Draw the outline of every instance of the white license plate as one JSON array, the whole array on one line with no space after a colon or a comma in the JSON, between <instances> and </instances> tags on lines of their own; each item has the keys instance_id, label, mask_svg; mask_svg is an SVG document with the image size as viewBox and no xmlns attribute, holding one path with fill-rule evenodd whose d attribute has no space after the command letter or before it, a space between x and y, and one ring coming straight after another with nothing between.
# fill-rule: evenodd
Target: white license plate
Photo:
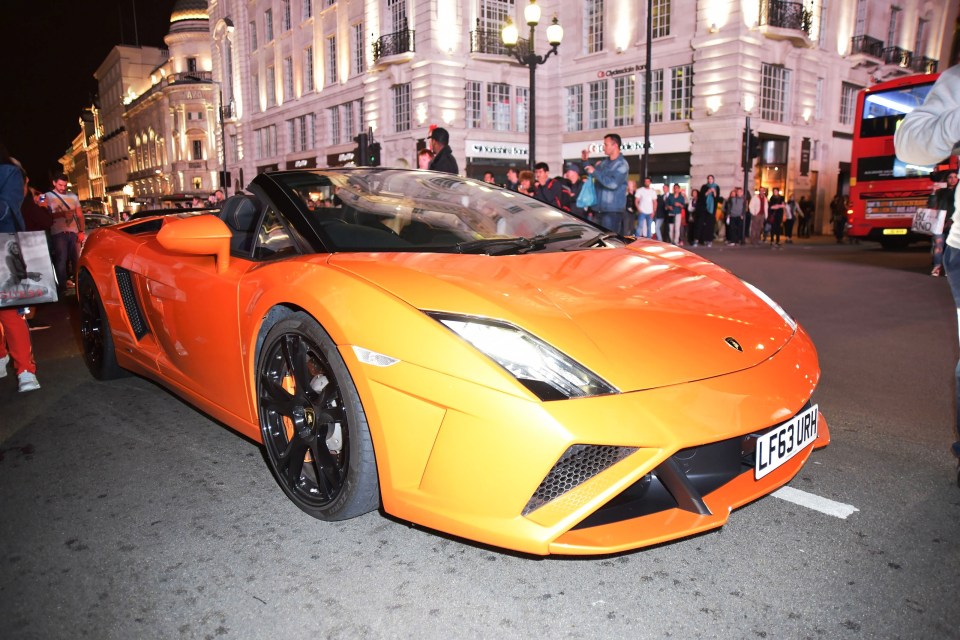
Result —
<instances>
[{"instance_id":1,"label":"white license plate","mask_svg":"<svg viewBox=\"0 0 960 640\"><path fill-rule=\"evenodd\" d=\"M758 438L756 445L755 478L759 479L770 473L788 461L817 438L818 414L818 404L799 414L787 422Z\"/></svg>"}]
</instances>

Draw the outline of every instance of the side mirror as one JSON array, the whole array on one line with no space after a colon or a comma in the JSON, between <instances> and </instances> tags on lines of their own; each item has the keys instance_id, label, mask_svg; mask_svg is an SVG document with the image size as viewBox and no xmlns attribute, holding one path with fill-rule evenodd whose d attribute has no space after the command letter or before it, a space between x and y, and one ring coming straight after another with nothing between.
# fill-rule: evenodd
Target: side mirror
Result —
<instances>
[{"instance_id":1,"label":"side mirror","mask_svg":"<svg viewBox=\"0 0 960 640\"><path fill-rule=\"evenodd\" d=\"M157 240L161 246L168 250L197 256L210 255L215 257L217 274L225 273L229 266L231 232L224 222L214 215L204 214L180 218L167 218L157 235Z\"/></svg>"}]
</instances>

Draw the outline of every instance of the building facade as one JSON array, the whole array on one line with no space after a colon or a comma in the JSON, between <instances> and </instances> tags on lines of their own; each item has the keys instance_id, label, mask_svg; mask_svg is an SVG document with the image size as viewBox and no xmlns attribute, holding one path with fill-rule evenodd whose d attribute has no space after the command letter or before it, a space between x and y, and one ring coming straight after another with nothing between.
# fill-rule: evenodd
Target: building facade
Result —
<instances>
[{"instance_id":1,"label":"building facade","mask_svg":"<svg viewBox=\"0 0 960 640\"><path fill-rule=\"evenodd\" d=\"M957 24L957 3L950 0L897 0L895 5L859 0L652 0L648 43L646 3L641 0L542 0L540 24L534 30L533 52L546 54L545 29L555 16L565 33L556 53L535 69L535 95L531 94L530 69L516 62L501 42L500 30L509 17L527 37L523 0L177 0L167 46L139 79L120 63L118 46L99 70L103 129L100 152L108 197L129 184L139 198L213 190L218 168L226 168L230 190L242 189L259 171L334 166L354 163L355 135L368 130L381 145L382 165L413 166L431 126L447 127L463 174L478 177L489 170L502 180L507 167L528 164L529 117L535 117L537 158L559 174L563 161L600 158L604 133L618 132L634 178L642 172L649 104L648 173L655 182L698 186L712 173L724 191L743 183L742 142L748 116L762 148L747 177L748 187L774 187L815 200L820 228L826 225L828 200L847 188L856 92L889 77L944 69ZM197 36L201 23L207 28L205 46ZM178 26L174 17L194 16ZM198 72L184 66L191 57ZM646 64L649 44L649 92Z\"/></svg>"}]
</instances>

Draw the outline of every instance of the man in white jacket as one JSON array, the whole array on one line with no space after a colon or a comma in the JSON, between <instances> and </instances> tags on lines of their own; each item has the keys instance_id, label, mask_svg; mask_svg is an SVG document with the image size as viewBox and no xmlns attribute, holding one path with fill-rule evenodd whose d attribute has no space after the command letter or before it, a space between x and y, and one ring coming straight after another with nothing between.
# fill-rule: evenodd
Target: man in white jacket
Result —
<instances>
[{"instance_id":1,"label":"man in white jacket","mask_svg":"<svg viewBox=\"0 0 960 640\"><path fill-rule=\"evenodd\" d=\"M931 165L939 162L951 155L960 142L960 66L954 66L943 73L934 85L923 104L906 115L895 135L895 147L897 156L903 161L914 164ZM956 219L960 208L955 207L954 222L947 237L943 258L943 264L960 317L960 225ZM956 440L952 447L953 452L960 460L960 361L955 372L956 411ZM960 203L960 188L955 193L955 203ZM958 466L958 484L960 484L960 466Z\"/></svg>"}]
</instances>

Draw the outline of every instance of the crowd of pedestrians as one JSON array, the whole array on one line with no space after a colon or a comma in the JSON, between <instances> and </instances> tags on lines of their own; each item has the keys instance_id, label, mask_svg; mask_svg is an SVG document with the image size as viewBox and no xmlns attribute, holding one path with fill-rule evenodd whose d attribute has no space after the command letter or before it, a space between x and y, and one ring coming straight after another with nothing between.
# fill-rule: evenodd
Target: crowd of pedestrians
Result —
<instances>
[{"instance_id":1,"label":"crowd of pedestrians","mask_svg":"<svg viewBox=\"0 0 960 640\"><path fill-rule=\"evenodd\" d=\"M793 237L810 238L814 229L814 202L804 194L798 202L775 187L770 194L765 187L747 195L742 187L733 188L724 196L714 176L708 175L704 184L687 192L677 183L663 185L662 191L645 175L641 185L629 177L629 166L621 151L621 139L617 133L608 133L603 140L604 159L590 163L587 149L581 153L581 162L564 162L561 176L551 177L549 164L537 162L532 172L509 167L503 187L550 204L622 235L656 239L678 245L711 247L715 241L731 245L768 245L774 249L793 243ZM596 197L591 206L581 206L579 197L586 181L592 181ZM835 217L842 237L846 221L846 200L838 196L843 212ZM495 183L494 173L487 171L483 177L486 182Z\"/></svg>"}]
</instances>

